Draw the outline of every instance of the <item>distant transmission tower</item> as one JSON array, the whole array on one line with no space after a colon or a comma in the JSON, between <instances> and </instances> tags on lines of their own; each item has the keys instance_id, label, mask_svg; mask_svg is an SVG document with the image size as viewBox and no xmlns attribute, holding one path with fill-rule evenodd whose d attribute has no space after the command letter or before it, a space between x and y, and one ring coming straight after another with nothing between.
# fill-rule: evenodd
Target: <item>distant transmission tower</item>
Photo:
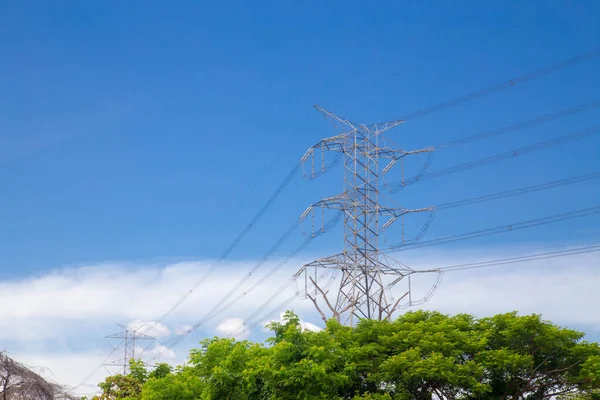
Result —
<instances>
[{"instance_id":1,"label":"distant transmission tower","mask_svg":"<svg viewBox=\"0 0 600 400\"><path fill-rule=\"evenodd\" d=\"M149 341L148 345L143 348L143 352L150 346L155 339L153 337L137 332L140 327L131 328L121 324L116 324L123 329L122 331L105 337L114 350L116 350L123 345L123 358L115 360L104 365L107 366L119 366L124 376L129 372L129 361L136 358L136 348L139 341ZM110 340L119 340L119 343L115 346Z\"/></svg>"},{"instance_id":2,"label":"distant transmission tower","mask_svg":"<svg viewBox=\"0 0 600 400\"><path fill-rule=\"evenodd\" d=\"M391 169L393 165L407 155L430 152L434 149L406 151L388 146L381 134L401 124L402 120L370 125L354 123L317 106L315 107L336 125L340 123L349 130L339 135L324 139L309 149L301 160L304 165L311 159L311 178L324 171L326 151L333 151L343 158L344 180L344 192L336 196L326 198L309 207L300 219L305 218L316 209L331 209L341 211L344 217L344 238L345 248L343 252L326 258L317 260L303 266L295 275L296 282L302 282L298 292L302 297L311 299L322 318L327 320L320 301L327 307L338 321L352 325L359 319L387 319L399 308L402 300L408 297L408 304L413 306L410 289L396 300L390 290L405 277L417 272L380 252L378 244L380 234L396 220L409 213L428 211L433 212L433 208L409 209L386 207L380 204L379 179ZM324 276L318 270L329 269L342 272L339 289L330 300L328 290L319 285L319 278ZM322 171L315 171L315 152L321 150ZM380 171L380 163L385 164Z\"/></svg>"}]
</instances>

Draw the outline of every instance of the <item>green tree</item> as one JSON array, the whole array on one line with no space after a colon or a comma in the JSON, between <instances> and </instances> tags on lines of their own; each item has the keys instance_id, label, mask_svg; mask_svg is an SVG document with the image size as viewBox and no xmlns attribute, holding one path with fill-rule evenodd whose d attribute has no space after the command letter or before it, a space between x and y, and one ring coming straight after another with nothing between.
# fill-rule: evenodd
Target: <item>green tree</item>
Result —
<instances>
[{"instance_id":1,"label":"green tree","mask_svg":"<svg viewBox=\"0 0 600 400\"><path fill-rule=\"evenodd\" d=\"M267 351L262 345L244 341L236 341L232 339L223 339L216 338L202 341L200 349L192 350L190 354L189 364L203 383L202 399L250 399L260 391L261 382L254 370L254 365L256 361L261 359Z\"/></svg>"},{"instance_id":2,"label":"green tree","mask_svg":"<svg viewBox=\"0 0 600 400\"><path fill-rule=\"evenodd\" d=\"M141 392L142 384L130 376L129 375L125 376L119 374L105 378L107 379L98 385L101 390L101 395L92 397L92 400L113 400L117 399L136 400Z\"/></svg>"},{"instance_id":3,"label":"green tree","mask_svg":"<svg viewBox=\"0 0 600 400\"><path fill-rule=\"evenodd\" d=\"M333 320L329 322L326 330L319 332L302 332L299 320L297 316L289 312L284 315L284 323L272 323L269 327L274 333L274 337L269 342L272 346L267 353L267 357L263 357L260 373L264 382L264 393L268 398L285 400L290 399L332 399L341 398L351 378L346 368L346 350L331 333L341 327Z\"/></svg>"},{"instance_id":4,"label":"green tree","mask_svg":"<svg viewBox=\"0 0 600 400\"><path fill-rule=\"evenodd\" d=\"M487 337L486 351L481 353L476 360L485 367L484 382L491 388L490 396L494 398L526 398L539 399L548 398L575 391L600 387L600 348L597 343L589 343L582 340L584 335L576 331L559 327L543 320L539 315L519 316L515 313L508 313L481 320L479 324L483 326Z\"/></svg>"},{"instance_id":5,"label":"green tree","mask_svg":"<svg viewBox=\"0 0 600 400\"><path fill-rule=\"evenodd\" d=\"M164 363L160 363L155 366L155 368L148 374L148 378L153 379L151 378L159 379L163 378L172 373L172 367L168 364Z\"/></svg>"},{"instance_id":6,"label":"green tree","mask_svg":"<svg viewBox=\"0 0 600 400\"><path fill-rule=\"evenodd\" d=\"M188 367L178 367L174 372L169 369L169 373L165 374L166 368L161 368L162 372L150 377L142 389L140 400L196 400L205 398L204 393L204 384L194 368ZM157 367L153 372L159 370Z\"/></svg>"},{"instance_id":7,"label":"green tree","mask_svg":"<svg viewBox=\"0 0 600 400\"><path fill-rule=\"evenodd\" d=\"M216 338L204 340L198 349L192 350L188 364L173 371L168 365L160 365L148 373L141 363L132 363L130 375L112 377L102 384L106 396L100 399L183 400L282 400L301 399L364 400L499 399L547 399L559 397L576 400L597 400L600 387L600 345L583 341L583 333L557 326L536 315L524 316L511 313L480 319L464 314L449 316L437 312L417 311L406 313L394 321L362 321L354 328L344 326L331 319L321 332L304 332L296 315L287 312L283 321L269 325L274 335L264 344Z\"/></svg>"},{"instance_id":8,"label":"green tree","mask_svg":"<svg viewBox=\"0 0 600 400\"><path fill-rule=\"evenodd\" d=\"M136 400L140 397L143 385L147 382L148 374L147 370L143 362L139 360L130 360L129 365L129 374L125 375L119 374L107 377L104 382L102 382L98 385L101 390L101 394L92 398L92 400L114 400L118 399L129 400Z\"/></svg>"}]
</instances>

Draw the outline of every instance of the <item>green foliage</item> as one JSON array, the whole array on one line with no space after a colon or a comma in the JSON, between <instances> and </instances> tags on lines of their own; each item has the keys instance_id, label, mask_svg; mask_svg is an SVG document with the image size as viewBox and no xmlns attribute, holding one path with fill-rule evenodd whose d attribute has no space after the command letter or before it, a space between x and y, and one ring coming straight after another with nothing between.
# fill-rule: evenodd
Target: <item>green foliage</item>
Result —
<instances>
[{"instance_id":1,"label":"green foliage","mask_svg":"<svg viewBox=\"0 0 600 400\"><path fill-rule=\"evenodd\" d=\"M194 369L189 367L180 367L173 373L170 372L164 376L161 372L155 376L151 376L144 386L141 394L140 399L145 400L195 400L205 398L204 393L204 384ZM166 370L163 367L163 372Z\"/></svg>"},{"instance_id":2,"label":"green foliage","mask_svg":"<svg viewBox=\"0 0 600 400\"><path fill-rule=\"evenodd\" d=\"M148 378L161 379L172 373L172 367L168 364L164 363L160 363L156 365L155 369L151 371L148 375Z\"/></svg>"},{"instance_id":3,"label":"green foliage","mask_svg":"<svg viewBox=\"0 0 600 400\"><path fill-rule=\"evenodd\" d=\"M101 390L101 394L99 396L95 396L90 400L114 400L118 399L129 400L135 400L139 399L142 391L142 388L148 379L148 372L143 362L138 360L130 360L129 365L130 374L124 376L120 374L108 377L106 380L98 385Z\"/></svg>"},{"instance_id":4,"label":"green foliage","mask_svg":"<svg viewBox=\"0 0 600 400\"><path fill-rule=\"evenodd\" d=\"M536 315L524 316L511 313L480 319L464 314L449 316L435 312L418 311L406 313L393 322L361 321L356 328L346 327L331 319L322 332L303 332L297 316L287 312L283 322L270 324L273 335L266 345L218 338L204 340L197 349L191 351L188 365L173 370L163 363L150 372L140 363L132 362L129 375L111 377L101 384L104 396L97 399L178 400L286 400L297 399L400 400L463 399L544 399L556 396L566 399L597 400L600 387L600 345L584 342L582 333L553 325Z\"/></svg>"},{"instance_id":5,"label":"green foliage","mask_svg":"<svg viewBox=\"0 0 600 400\"><path fill-rule=\"evenodd\" d=\"M148 377L148 372L144 364L141 360L130 360L129 364L129 368L130 372L128 376L136 382L143 384L147 381Z\"/></svg>"},{"instance_id":6,"label":"green foliage","mask_svg":"<svg viewBox=\"0 0 600 400\"><path fill-rule=\"evenodd\" d=\"M101 395L93 397L93 400L108 400L119 399L132 400L137 399L141 391L142 384L130 376L116 375L109 377L103 382L98 385L102 391Z\"/></svg>"}]
</instances>

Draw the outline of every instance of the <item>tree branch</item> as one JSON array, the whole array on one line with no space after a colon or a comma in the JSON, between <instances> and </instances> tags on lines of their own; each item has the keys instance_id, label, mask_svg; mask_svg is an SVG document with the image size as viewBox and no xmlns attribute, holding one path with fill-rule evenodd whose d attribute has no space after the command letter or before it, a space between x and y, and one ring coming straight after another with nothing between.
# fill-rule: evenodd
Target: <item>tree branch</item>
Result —
<instances>
[{"instance_id":1,"label":"tree branch","mask_svg":"<svg viewBox=\"0 0 600 400\"><path fill-rule=\"evenodd\" d=\"M325 315L319 306L315 298L314 298L309 294L307 292L307 297L312 301L324 322L327 322L327 319Z\"/></svg>"},{"instance_id":2,"label":"tree branch","mask_svg":"<svg viewBox=\"0 0 600 400\"><path fill-rule=\"evenodd\" d=\"M389 320L394 311L396 310L401 300L403 300L409 293L407 292L398 299L390 310L387 314L385 320Z\"/></svg>"}]
</instances>

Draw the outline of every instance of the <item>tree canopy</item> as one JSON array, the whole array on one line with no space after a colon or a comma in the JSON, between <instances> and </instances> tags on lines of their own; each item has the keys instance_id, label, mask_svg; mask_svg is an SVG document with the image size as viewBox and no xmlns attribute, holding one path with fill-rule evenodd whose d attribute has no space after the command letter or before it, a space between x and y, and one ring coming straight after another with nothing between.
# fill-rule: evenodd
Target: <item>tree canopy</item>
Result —
<instances>
[{"instance_id":1,"label":"tree canopy","mask_svg":"<svg viewBox=\"0 0 600 400\"><path fill-rule=\"evenodd\" d=\"M270 324L273 335L265 344L214 337L201 342L200 347L191 351L188 363L173 370L164 363L149 372L138 362L133 361L130 375L110 377L100 385L103 394L96 399L165 400L228 399L245 400L338 399L367 400L494 399L547 399L562 396L566 398L597 399L600 386L600 345L582 340L585 336L580 332L560 327L542 319L539 315L521 316L514 312L480 319L464 314L449 316L437 312L417 311L404 314L394 321L362 321L355 327L343 326L331 319L322 332L302 331L298 317L288 312L283 322Z\"/></svg>"}]
</instances>

